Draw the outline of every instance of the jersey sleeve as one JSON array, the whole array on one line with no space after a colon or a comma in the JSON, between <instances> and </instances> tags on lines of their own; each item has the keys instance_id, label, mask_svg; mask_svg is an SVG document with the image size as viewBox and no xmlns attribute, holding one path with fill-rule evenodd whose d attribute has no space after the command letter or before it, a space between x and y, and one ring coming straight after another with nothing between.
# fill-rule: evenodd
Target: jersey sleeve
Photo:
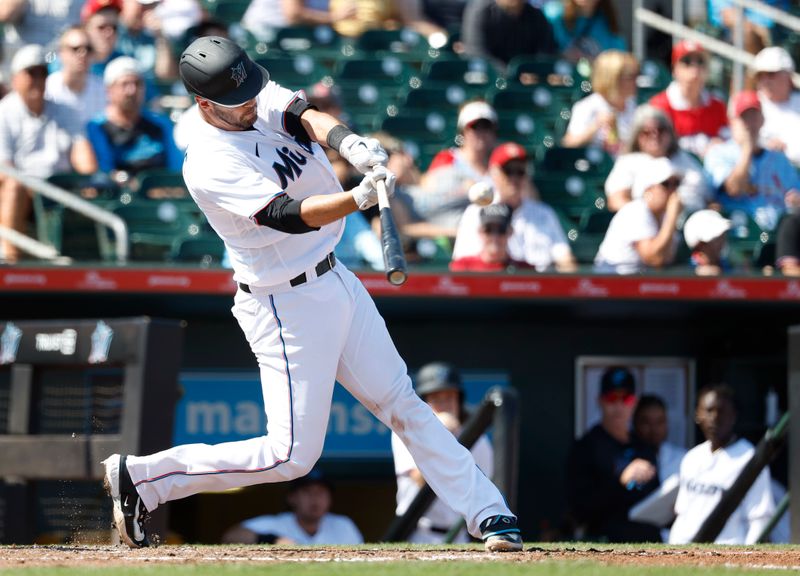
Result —
<instances>
[{"instance_id":1,"label":"jersey sleeve","mask_svg":"<svg viewBox=\"0 0 800 576\"><path fill-rule=\"evenodd\" d=\"M285 119L285 115L286 111L293 102L298 99L306 100L305 94L302 90L294 92L285 88L274 82L270 81L258 96L257 103L258 116L266 121L270 129L283 133L288 134Z\"/></svg>"}]
</instances>

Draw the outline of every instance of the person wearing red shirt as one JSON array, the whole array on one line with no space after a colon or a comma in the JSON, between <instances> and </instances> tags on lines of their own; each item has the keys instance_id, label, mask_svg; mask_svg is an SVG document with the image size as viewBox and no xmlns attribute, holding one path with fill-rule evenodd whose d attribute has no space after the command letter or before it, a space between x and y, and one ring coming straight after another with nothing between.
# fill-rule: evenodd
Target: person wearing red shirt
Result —
<instances>
[{"instance_id":1,"label":"person wearing red shirt","mask_svg":"<svg viewBox=\"0 0 800 576\"><path fill-rule=\"evenodd\" d=\"M651 100L651 104L665 111L672 121L679 140L680 147L702 158L710 146L720 142L729 135L726 105L723 101L713 96L706 90L705 86L708 75L708 55L702 46L695 42L684 40L675 45L672 52L673 80L665 90L655 95Z\"/></svg>"},{"instance_id":2,"label":"person wearing red shirt","mask_svg":"<svg viewBox=\"0 0 800 576\"><path fill-rule=\"evenodd\" d=\"M535 268L525 262L514 260L509 256L507 247L509 238L511 234L511 208L505 204L492 204L482 208L480 212L480 220L479 235L481 243L481 251L477 254L459 258L450 262L450 270L456 271L507 272L515 269L532 270Z\"/></svg>"}]
</instances>

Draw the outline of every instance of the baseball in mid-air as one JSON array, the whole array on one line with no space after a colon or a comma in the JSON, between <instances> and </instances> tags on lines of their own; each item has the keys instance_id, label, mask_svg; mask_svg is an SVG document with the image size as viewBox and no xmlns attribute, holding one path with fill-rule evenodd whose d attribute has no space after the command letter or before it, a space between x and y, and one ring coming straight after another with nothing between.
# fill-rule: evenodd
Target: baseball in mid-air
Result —
<instances>
[{"instance_id":1,"label":"baseball in mid-air","mask_svg":"<svg viewBox=\"0 0 800 576\"><path fill-rule=\"evenodd\" d=\"M468 197L471 203L481 206L485 206L492 203L494 196L494 189L492 185L486 182L480 181L471 186L468 191Z\"/></svg>"}]
</instances>

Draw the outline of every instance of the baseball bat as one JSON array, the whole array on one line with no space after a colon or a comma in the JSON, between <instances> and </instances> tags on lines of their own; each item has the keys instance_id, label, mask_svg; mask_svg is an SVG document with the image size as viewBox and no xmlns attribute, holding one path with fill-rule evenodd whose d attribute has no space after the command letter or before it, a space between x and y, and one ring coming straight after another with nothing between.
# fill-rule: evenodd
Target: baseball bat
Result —
<instances>
[{"instance_id":1,"label":"baseball bat","mask_svg":"<svg viewBox=\"0 0 800 576\"><path fill-rule=\"evenodd\" d=\"M381 237L386 275L388 282L396 286L402 285L407 280L407 267L399 235L394 220L386 189L384 180L378 180L377 184L378 202L381 226Z\"/></svg>"}]
</instances>

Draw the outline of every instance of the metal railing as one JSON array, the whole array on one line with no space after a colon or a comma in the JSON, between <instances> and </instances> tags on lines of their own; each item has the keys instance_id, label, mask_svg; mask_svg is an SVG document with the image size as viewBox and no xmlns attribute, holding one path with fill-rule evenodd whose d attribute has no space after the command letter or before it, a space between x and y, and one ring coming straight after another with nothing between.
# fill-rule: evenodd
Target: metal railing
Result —
<instances>
[{"instance_id":1,"label":"metal railing","mask_svg":"<svg viewBox=\"0 0 800 576\"><path fill-rule=\"evenodd\" d=\"M46 181L26 175L12 167L0 164L0 172L22 184L33 191L58 203L94 221L111 229L115 239L115 250L117 262L123 263L127 261L129 253L129 244L127 224L120 217ZM59 258L60 254L54 247L44 244L17 232L0 226L0 236L6 239L24 251L40 258L53 260ZM49 246L50 250L44 250Z\"/></svg>"}]
</instances>

